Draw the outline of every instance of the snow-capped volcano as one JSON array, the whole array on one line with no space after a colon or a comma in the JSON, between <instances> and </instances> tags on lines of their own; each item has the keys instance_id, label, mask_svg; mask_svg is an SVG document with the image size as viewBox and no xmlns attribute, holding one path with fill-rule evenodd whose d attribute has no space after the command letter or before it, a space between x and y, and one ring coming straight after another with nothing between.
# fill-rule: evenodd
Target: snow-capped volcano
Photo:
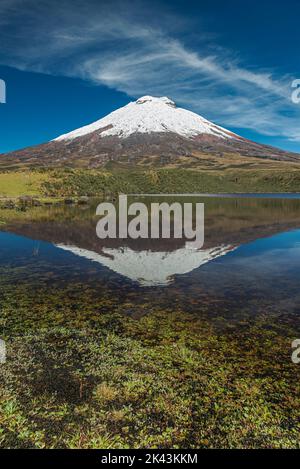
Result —
<instances>
[{"instance_id":1,"label":"snow-capped volcano","mask_svg":"<svg viewBox=\"0 0 300 469\"><path fill-rule=\"evenodd\" d=\"M111 161L132 167L136 165L151 166L181 165L198 164L203 156L208 166L211 154L215 167L223 164L224 156L232 159L236 156L283 160L299 162L299 155L249 141L228 130L213 123L193 112L176 106L175 102L166 97L143 96L93 123L60 136L47 143L0 156L0 163L6 167L16 165L56 167L66 166L94 168L103 167Z\"/></svg>"},{"instance_id":2,"label":"snow-capped volcano","mask_svg":"<svg viewBox=\"0 0 300 469\"><path fill-rule=\"evenodd\" d=\"M224 139L239 137L225 129L214 124L200 116L190 111L181 108L177 108L175 102L166 97L159 97L145 96L111 113L105 117L93 123L56 138L55 141L66 141L75 139L96 132L102 137L116 136L120 138L126 138L134 134L169 133L173 133L186 138L192 138L204 134Z\"/></svg>"}]
</instances>

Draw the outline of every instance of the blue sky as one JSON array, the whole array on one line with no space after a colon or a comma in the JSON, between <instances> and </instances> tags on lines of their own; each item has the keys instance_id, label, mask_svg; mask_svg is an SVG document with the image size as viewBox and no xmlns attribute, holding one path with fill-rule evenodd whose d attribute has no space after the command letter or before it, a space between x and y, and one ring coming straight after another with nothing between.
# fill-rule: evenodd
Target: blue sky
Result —
<instances>
[{"instance_id":1,"label":"blue sky","mask_svg":"<svg viewBox=\"0 0 300 469\"><path fill-rule=\"evenodd\" d=\"M238 0L162 1L148 1L44 0L0 0L0 79L5 79L7 86L7 104L0 104L0 153L43 142L100 118L113 110L142 95L169 96L179 105L192 110L217 123L253 140L300 152L300 104L294 104L291 99L293 80L300 79L299 45L300 41L300 1L288 0L284 2Z\"/></svg>"}]
</instances>

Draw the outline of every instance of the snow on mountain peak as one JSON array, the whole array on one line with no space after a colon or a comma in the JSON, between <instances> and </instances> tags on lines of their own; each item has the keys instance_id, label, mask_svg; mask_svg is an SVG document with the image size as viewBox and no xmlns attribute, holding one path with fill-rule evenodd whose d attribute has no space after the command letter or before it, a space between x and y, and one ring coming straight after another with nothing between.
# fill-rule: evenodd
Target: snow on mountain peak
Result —
<instances>
[{"instance_id":1,"label":"snow on mountain peak","mask_svg":"<svg viewBox=\"0 0 300 469\"><path fill-rule=\"evenodd\" d=\"M116 136L120 138L126 138L133 134L170 133L174 133L187 138L193 138L199 135L206 134L223 139L227 139L238 138L238 136L225 129L214 124L195 113L176 106L175 102L167 97L161 97L143 96L136 101L114 111L105 117L93 123L56 138L55 141L68 141L96 132L102 137Z\"/></svg>"},{"instance_id":2,"label":"snow on mountain peak","mask_svg":"<svg viewBox=\"0 0 300 469\"><path fill-rule=\"evenodd\" d=\"M147 96L143 96L136 101L136 104L140 104L151 103L160 103L169 105L172 107L176 107L176 103L167 97L157 97Z\"/></svg>"}]
</instances>

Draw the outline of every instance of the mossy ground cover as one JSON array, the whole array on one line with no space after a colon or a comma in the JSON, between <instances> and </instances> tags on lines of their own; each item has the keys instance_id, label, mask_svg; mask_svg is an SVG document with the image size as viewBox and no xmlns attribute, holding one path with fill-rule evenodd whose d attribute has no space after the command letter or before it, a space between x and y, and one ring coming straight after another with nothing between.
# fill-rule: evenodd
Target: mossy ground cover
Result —
<instances>
[{"instance_id":1,"label":"mossy ground cover","mask_svg":"<svg viewBox=\"0 0 300 469\"><path fill-rule=\"evenodd\" d=\"M181 308L143 310L141 305L141 319L134 319L126 315L125 307L114 302L108 294L97 298L87 288L84 295L80 293L81 285L34 289L29 283L12 285L7 277L1 283L1 336L7 343L7 363L0 366L1 391L0 414L0 446L7 448L236 448L299 448L300 410L299 368L291 363L291 340L296 336L296 327L287 319L269 315L245 319L234 325L220 327L221 321L214 322L199 304L199 312L192 314ZM125 306L130 310L130 302Z\"/></svg>"}]
</instances>

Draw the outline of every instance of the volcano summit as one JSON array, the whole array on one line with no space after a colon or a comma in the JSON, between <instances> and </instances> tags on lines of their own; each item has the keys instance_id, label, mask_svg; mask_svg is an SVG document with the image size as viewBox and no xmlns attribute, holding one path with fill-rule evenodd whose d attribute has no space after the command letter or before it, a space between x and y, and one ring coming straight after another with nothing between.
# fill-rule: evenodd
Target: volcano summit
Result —
<instances>
[{"instance_id":1,"label":"volcano summit","mask_svg":"<svg viewBox=\"0 0 300 469\"><path fill-rule=\"evenodd\" d=\"M153 163L157 164L157 157L161 165L176 161L182 157L204 156L212 155L217 156L232 155L299 162L300 155L291 153L247 140L236 134L207 120L201 116L188 110L176 106L175 102L166 97L144 96L111 113L105 117L93 123L60 136L50 142L0 156L0 160L7 165L23 163L30 166L78 166L91 168L104 167L108 162L115 161L130 163L139 163L145 158L151 163L151 157L155 157Z\"/></svg>"}]
</instances>

